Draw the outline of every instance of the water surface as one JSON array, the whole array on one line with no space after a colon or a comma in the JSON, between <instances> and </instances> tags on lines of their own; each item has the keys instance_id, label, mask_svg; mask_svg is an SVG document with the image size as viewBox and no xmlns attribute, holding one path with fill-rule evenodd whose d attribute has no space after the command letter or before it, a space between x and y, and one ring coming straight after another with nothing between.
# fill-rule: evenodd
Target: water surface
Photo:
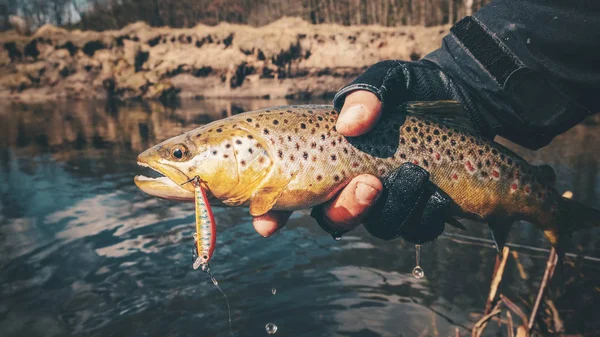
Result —
<instances>
[{"instance_id":1,"label":"water surface","mask_svg":"<svg viewBox=\"0 0 600 337\"><path fill-rule=\"evenodd\" d=\"M223 298L205 275L192 269L191 252L194 212L191 204L161 200L141 193L133 183L133 176L140 172L134 157L151 145L203 123L246 110L289 103L281 100L187 101L176 107L165 107L157 103L64 102L40 105L5 105L0 108L0 325L3 336L228 336L227 311ZM355 230L337 242L319 228L306 211L296 212L285 229L265 240L253 231L247 210L215 208L218 230L217 249L212 261L214 275L230 298L235 336L266 336L265 325L270 322L279 326L275 336L455 336L455 329L464 337L483 310L496 254L489 243L477 243L473 239L445 236L423 247L421 264L427 276L419 280L410 275L414 264L414 246L400 240L385 242L372 237L362 229ZM555 140L552 145L536 153L515 148L533 163L549 163L556 169L559 191L572 190L576 199L600 209L598 173L600 128L592 119ZM599 301L600 262L581 259L568 259L566 294L554 300L569 333L598 333L600 317L592 302ZM515 247L516 255L510 258L501 291L528 312L543 272L547 252ZM598 230L576 234L568 251L600 258ZM511 242L542 249L549 247L538 231L528 224L521 224L512 231ZM490 234L481 224L467 223L468 233L448 228L448 233L488 239ZM493 322L489 329L503 335L506 329Z\"/></svg>"}]
</instances>

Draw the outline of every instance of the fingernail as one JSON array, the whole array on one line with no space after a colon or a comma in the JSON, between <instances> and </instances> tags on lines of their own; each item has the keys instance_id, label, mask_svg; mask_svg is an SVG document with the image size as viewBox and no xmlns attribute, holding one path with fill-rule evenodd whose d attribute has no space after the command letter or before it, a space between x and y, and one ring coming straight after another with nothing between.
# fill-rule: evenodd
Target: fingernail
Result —
<instances>
[{"instance_id":1,"label":"fingernail","mask_svg":"<svg viewBox=\"0 0 600 337\"><path fill-rule=\"evenodd\" d=\"M354 105L341 112L338 121L338 129L341 127L346 127L353 124L358 121L363 117L365 113L365 107L361 104L357 104L359 105Z\"/></svg>"},{"instance_id":2,"label":"fingernail","mask_svg":"<svg viewBox=\"0 0 600 337\"><path fill-rule=\"evenodd\" d=\"M381 191L374 187L360 181L357 185L355 192L355 197L358 202L363 205L369 205L373 203L378 197Z\"/></svg>"}]
</instances>

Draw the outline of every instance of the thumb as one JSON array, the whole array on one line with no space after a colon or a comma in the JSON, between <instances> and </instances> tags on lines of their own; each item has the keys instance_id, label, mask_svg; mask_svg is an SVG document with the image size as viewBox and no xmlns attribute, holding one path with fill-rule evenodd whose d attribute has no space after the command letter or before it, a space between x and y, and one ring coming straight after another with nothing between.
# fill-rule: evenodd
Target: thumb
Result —
<instances>
[{"instance_id":1,"label":"thumb","mask_svg":"<svg viewBox=\"0 0 600 337\"><path fill-rule=\"evenodd\" d=\"M368 91L362 90L358 90L349 94L346 98L336 125L336 128L339 133L345 136L351 136L349 137L359 136L371 130L378 120L381 114L382 107L380 102L376 95Z\"/></svg>"}]
</instances>

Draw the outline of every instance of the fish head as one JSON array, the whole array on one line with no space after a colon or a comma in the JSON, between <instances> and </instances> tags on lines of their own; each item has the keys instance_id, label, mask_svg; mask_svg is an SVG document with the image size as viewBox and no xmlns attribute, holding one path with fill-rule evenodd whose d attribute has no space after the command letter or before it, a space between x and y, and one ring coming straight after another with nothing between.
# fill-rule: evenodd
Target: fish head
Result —
<instances>
[{"instance_id":1,"label":"fish head","mask_svg":"<svg viewBox=\"0 0 600 337\"><path fill-rule=\"evenodd\" d=\"M138 156L138 165L151 168L165 177L153 178L137 176L134 181L140 189L149 194L163 198L186 201L194 199L194 185L186 183L197 177L211 199L217 199L223 203L234 206L243 205L249 200L268 172L272 162L265 143L253 130L243 127L242 123L226 120L212 123L167 140L145 151Z\"/></svg>"}]
</instances>

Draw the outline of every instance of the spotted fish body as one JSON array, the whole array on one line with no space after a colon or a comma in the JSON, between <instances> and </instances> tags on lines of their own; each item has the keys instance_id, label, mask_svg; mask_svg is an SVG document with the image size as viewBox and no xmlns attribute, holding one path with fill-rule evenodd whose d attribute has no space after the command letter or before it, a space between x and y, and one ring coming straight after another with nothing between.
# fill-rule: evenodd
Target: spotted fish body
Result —
<instances>
[{"instance_id":1,"label":"spotted fish body","mask_svg":"<svg viewBox=\"0 0 600 337\"><path fill-rule=\"evenodd\" d=\"M365 136L354 138L343 137L335 131L337 112L328 106L309 106L300 110L284 107L255 111L214 123L197 132L196 136L199 142L210 142L211 133L228 133L231 138L214 145L211 155L227 158L229 152L233 152L239 170L253 170L255 165L266 171L272 166L272 181L285 181L286 185L272 208L282 210L292 210L314 206L327 200L352 178L360 174L367 173L383 178L405 161L419 165L430 172L432 181L449 195L465 211L479 215L483 218L496 213L522 215L536 219L538 209L545 213L556 209L558 197L557 193L541 182L534 173L537 169L500 145L433 122L424 117L408 117L405 121L402 115L385 116L375 129ZM251 132L237 132L243 129L252 130Z\"/></svg>"},{"instance_id":2,"label":"spotted fish body","mask_svg":"<svg viewBox=\"0 0 600 337\"><path fill-rule=\"evenodd\" d=\"M543 169L531 165L509 150L451 122L446 123L435 115L403 113L384 115L372 131L360 137L345 137L336 132L335 127L338 114L331 106L308 105L278 107L244 113L211 123L158 145L151 154L141 155L142 161L151 162L143 157L154 156L169 158L173 147L184 146L188 154L174 165L184 176L179 179L199 175L212 195L229 206L249 206L251 214L255 216L263 214L270 210L295 210L312 207L330 199L355 176L366 173L384 178L403 163L412 162L429 171L431 181L447 194L460 209L455 216L471 218L495 224L501 223L508 226L516 220L528 220L542 229L553 244L558 244L561 230L560 226L569 211L564 201L551 186L552 182L543 180Z\"/></svg>"}]
</instances>

